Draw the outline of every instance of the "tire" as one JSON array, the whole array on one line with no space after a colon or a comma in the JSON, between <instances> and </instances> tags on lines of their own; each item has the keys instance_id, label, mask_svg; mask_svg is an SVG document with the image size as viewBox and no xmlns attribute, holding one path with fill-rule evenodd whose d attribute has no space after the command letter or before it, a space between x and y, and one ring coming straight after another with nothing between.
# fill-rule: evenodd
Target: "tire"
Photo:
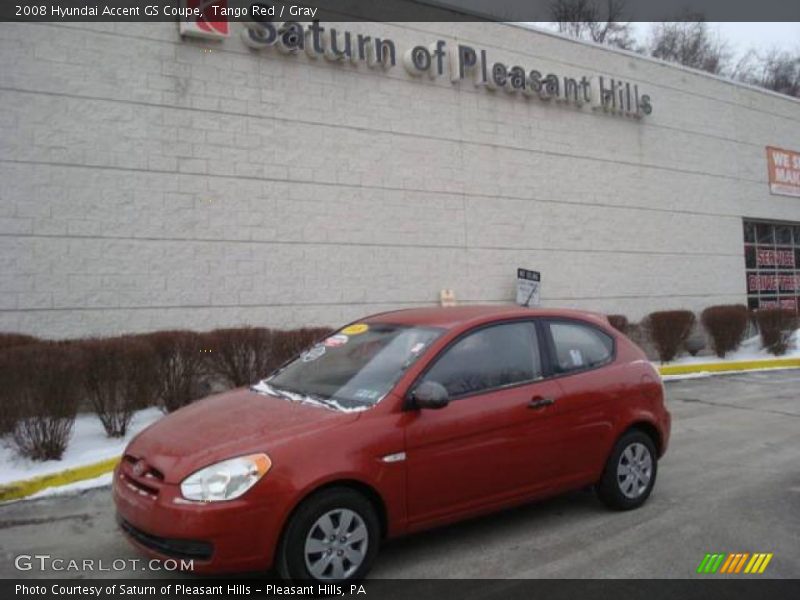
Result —
<instances>
[{"instance_id":1,"label":"tire","mask_svg":"<svg viewBox=\"0 0 800 600\"><path fill-rule=\"evenodd\" d=\"M374 506L366 497L352 489L340 487L322 490L304 501L292 515L282 537L276 563L279 576L287 580L307 580L325 583L359 580L367 574L377 554L380 541L380 523ZM347 532L340 530L349 523Z\"/></svg>"},{"instance_id":2,"label":"tire","mask_svg":"<svg viewBox=\"0 0 800 600\"><path fill-rule=\"evenodd\" d=\"M629 430L619 439L612 450L597 488L599 499L610 508L616 510L630 510L640 507L649 497L655 484L657 472L657 454L655 446L651 437L639 430Z\"/></svg>"}]
</instances>

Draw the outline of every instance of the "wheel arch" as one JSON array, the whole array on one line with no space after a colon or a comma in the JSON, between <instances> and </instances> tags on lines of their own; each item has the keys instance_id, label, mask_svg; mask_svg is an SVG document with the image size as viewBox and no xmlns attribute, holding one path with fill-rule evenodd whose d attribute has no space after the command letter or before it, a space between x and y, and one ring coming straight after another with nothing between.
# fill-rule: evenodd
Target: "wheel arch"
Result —
<instances>
[{"instance_id":1,"label":"wheel arch","mask_svg":"<svg viewBox=\"0 0 800 600\"><path fill-rule=\"evenodd\" d=\"M346 488L357 492L364 496L374 508L379 522L381 539L386 539L388 531L388 513L384 499L374 487L363 481L356 479L342 478L323 482L309 488L303 494L294 504L284 520L279 540L283 539L289 524L299 508L309 499L325 490L337 488Z\"/></svg>"},{"instance_id":2,"label":"wheel arch","mask_svg":"<svg viewBox=\"0 0 800 600\"><path fill-rule=\"evenodd\" d=\"M660 430L651 422L646 420L639 420L630 424L627 428L623 430L618 439L630 431L640 431L650 437L656 449L657 456L660 458L663 454L663 441Z\"/></svg>"}]
</instances>

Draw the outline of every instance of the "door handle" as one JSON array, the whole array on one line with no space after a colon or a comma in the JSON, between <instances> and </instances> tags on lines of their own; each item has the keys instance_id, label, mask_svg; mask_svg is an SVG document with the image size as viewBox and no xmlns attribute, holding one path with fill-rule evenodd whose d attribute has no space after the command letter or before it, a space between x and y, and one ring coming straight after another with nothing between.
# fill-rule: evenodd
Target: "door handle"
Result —
<instances>
[{"instance_id":1,"label":"door handle","mask_svg":"<svg viewBox=\"0 0 800 600\"><path fill-rule=\"evenodd\" d=\"M532 398L529 404L528 403L528 408L539 409L555 404L555 398L548 398L537 396Z\"/></svg>"}]
</instances>

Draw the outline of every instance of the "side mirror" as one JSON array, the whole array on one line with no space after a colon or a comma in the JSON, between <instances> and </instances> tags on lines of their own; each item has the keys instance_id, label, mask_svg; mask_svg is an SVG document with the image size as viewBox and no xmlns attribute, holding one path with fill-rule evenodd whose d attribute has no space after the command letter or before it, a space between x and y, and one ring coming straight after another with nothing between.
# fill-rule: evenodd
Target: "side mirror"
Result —
<instances>
[{"instance_id":1,"label":"side mirror","mask_svg":"<svg viewBox=\"0 0 800 600\"><path fill-rule=\"evenodd\" d=\"M416 387L411 394L412 401L415 408L424 409L439 409L443 408L449 404L449 395L445 387L440 383L433 381L425 381Z\"/></svg>"}]
</instances>

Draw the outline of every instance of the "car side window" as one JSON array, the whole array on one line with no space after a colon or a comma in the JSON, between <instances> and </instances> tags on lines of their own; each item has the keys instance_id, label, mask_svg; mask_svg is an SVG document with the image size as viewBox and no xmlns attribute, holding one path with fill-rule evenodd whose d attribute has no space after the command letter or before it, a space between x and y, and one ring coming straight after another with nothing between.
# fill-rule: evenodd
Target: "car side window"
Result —
<instances>
[{"instance_id":1,"label":"car side window","mask_svg":"<svg viewBox=\"0 0 800 600\"><path fill-rule=\"evenodd\" d=\"M420 381L436 381L446 388L452 398L542 378L542 368L534 323L526 321L496 325L480 329L463 337L445 351Z\"/></svg>"},{"instance_id":2,"label":"car side window","mask_svg":"<svg viewBox=\"0 0 800 600\"><path fill-rule=\"evenodd\" d=\"M613 338L595 328L577 323L552 321L549 326L555 348L556 358L556 368L562 373L588 369L602 365L610 361L613 356Z\"/></svg>"}]
</instances>

